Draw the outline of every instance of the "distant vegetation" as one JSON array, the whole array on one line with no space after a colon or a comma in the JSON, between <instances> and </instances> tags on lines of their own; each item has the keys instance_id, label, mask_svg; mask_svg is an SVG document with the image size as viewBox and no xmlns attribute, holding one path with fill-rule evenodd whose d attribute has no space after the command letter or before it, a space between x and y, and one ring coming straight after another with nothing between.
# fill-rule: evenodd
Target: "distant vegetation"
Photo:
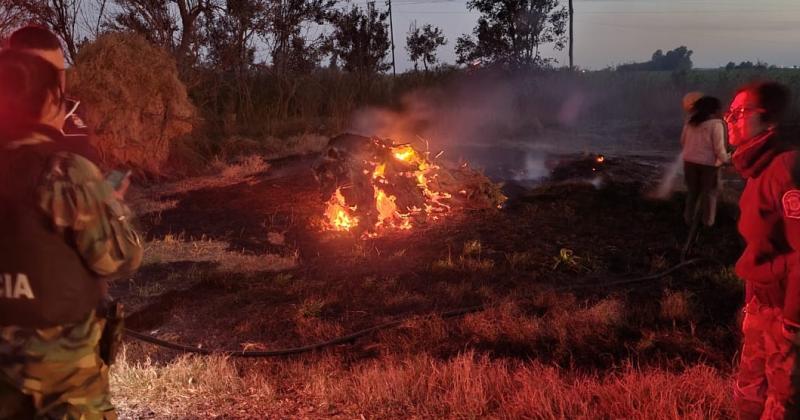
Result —
<instances>
[{"instance_id":1,"label":"distant vegetation","mask_svg":"<svg viewBox=\"0 0 800 420\"><path fill-rule=\"evenodd\" d=\"M13 0L0 4L0 37L25 21L43 22L64 38L67 57L79 72L92 73L102 65L82 66L81 62L103 33L133 33L167 54L143 54L140 48L124 52L143 67L155 55L171 60L163 65L177 71L150 71L155 90L145 91L143 85L120 79L144 98L160 96L161 89L183 91L183 87L174 85L175 76L184 87L192 104L168 105L168 111L188 117L183 108L194 107L191 135L170 143L172 152L184 166L203 167L214 156L232 154L227 145L256 144L274 154L293 152L287 138L310 133L328 135L350 129L355 113L367 107L382 107L401 112L415 106L412 97L426 91L493 84L497 89L476 90L461 100L481 104L483 92L509 91L514 105L498 117L530 121L526 127L557 128L565 121L559 113L566 101L576 101L578 112L569 124L571 129L587 124L621 120L647 124L654 121L679 124L681 118L679 100L686 91L697 89L727 99L737 85L755 78L776 78L800 92L800 71L769 68L765 63L731 63L723 70L692 70L692 51L683 46L665 52L658 49L647 62L623 64L613 70L573 72L558 68L558 63L540 54L540 47L548 44L558 49L565 45L567 13L559 1L514 0L495 10L489 0L472 0L466 5L481 14L473 31L454 42L460 60L466 67L438 65L437 51L446 41L438 28L425 24L409 32L407 53L426 70L390 76L390 50L387 15L373 7L345 6L333 0L291 0L283 6L264 0L225 1L219 0L173 0L166 2L135 0L113 0L94 21L86 18L91 1L77 2L75 8L39 7L53 3ZM73 94L90 95L93 73L71 76ZM445 94L441 104L426 104L431 115L460 108ZM160 137L142 132L130 144L143 144L157 140L159 149L164 144ZM123 162L139 165L135 159L113 157L107 164ZM113 38L120 48L132 45L123 35ZM140 124L159 112L149 110L142 121L131 120L130 125ZM328 25L329 33L311 36L320 25ZM117 97L93 98L89 101L113 103ZM502 18L508 14L525 17L513 23ZM152 172L160 169L152 166L141 169ZM117 128L128 124L117 120Z\"/></svg>"},{"instance_id":2,"label":"distant vegetation","mask_svg":"<svg viewBox=\"0 0 800 420\"><path fill-rule=\"evenodd\" d=\"M617 71L687 71L692 69L693 64L691 58L693 51L684 46L681 46L665 53L660 49L654 52L650 61L638 63L623 64L617 67Z\"/></svg>"}]
</instances>

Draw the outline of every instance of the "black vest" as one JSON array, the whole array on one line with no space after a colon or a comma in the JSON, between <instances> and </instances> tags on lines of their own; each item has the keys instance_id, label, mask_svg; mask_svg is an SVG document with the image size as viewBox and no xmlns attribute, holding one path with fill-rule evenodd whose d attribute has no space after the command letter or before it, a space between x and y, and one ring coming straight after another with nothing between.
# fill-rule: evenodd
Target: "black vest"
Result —
<instances>
[{"instance_id":1,"label":"black vest","mask_svg":"<svg viewBox=\"0 0 800 420\"><path fill-rule=\"evenodd\" d=\"M56 231L49 220L37 206L36 190L55 153L64 151L73 152L69 146L59 142L58 133L46 132L47 136L56 141L8 149L8 137L0 141L0 325L13 325L32 328L38 328L75 323L84 320L88 313L98 306L101 296L101 281L87 269L78 253L71 244L71 231L63 234Z\"/></svg>"}]
</instances>

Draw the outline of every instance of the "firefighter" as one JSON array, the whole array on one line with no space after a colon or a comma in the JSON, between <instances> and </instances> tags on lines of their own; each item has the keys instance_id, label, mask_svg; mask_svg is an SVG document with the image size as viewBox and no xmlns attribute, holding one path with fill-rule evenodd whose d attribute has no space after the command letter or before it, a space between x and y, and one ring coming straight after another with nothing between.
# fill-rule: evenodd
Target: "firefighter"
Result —
<instances>
[{"instance_id":1,"label":"firefighter","mask_svg":"<svg viewBox=\"0 0 800 420\"><path fill-rule=\"evenodd\" d=\"M64 97L58 69L41 57L14 50L0 52L0 393L0 418L61 418L78 419L117 418L109 396L108 364L113 355L100 353L99 342L111 338L103 335L108 319L97 315L107 288L106 279L132 272L141 264L142 249L139 237L130 224L131 214L96 166L78 153L82 148L65 140L61 132L64 122Z\"/></svg>"},{"instance_id":2,"label":"firefighter","mask_svg":"<svg viewBox=\"0 0 800 420\"><path fill-rule=\"evenodd\" d=\"M18 50L39 56L54 65L59 71L59 77L62 90L66 92L66 66L64 54L59 38L47 28L35 25L29 25L19 29L12 33L8 41L9 49ZM90 142L90 131L84 121L84 109L76 99L68 98L65 102L66 109L64 126L62 130L64 134L64 141L75 144L80 154L97 165L100 161L100 155Z\"/></svg>"},{"instance_id":3,"label":"firefighter","mask_svg":"<svg viewBox=\"0 0 800 420\"><path fill-rule=\"evenodd\" d=\"M746 299L743 324L743 347L734 389L734 398L739 419L771 419L798 418L796 393L798 386L798 375L796 371L798 335L800 328L800 205L800 184L797 179L798 151L789 139L781 135L779 123L789 107L790 93L786 87L775 82L761 82L745 86L738 91L725 117L728 126L730 143L735 149L731 163L747 181L740 199L741 216L738 227L747 246L736 265L736 274L745 281Z\"/></svg>"}]
</instances>

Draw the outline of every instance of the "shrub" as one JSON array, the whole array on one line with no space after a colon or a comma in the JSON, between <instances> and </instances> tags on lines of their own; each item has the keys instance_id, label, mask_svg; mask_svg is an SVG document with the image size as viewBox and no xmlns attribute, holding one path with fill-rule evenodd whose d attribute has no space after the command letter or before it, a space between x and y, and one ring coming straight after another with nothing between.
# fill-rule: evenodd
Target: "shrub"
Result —
<instances>
[{"instance_id":1,"label":"shrub","mask_svg":"<svg viewBox=\"0 0 800 420\"><path fill-rule=\"evenodd\" d=\"M150 174L161 174L173 141L189 133L193 129L195 110L187 96L186 88L179 79L174 59L165 52L151 45L139 35L123 33L108 33L82 48L76 60L75 70L70 73L69 88L86 104L87 122L95 133L94 142L102 157L104 166L125 166Z\"/></svg>"}]
</instances>

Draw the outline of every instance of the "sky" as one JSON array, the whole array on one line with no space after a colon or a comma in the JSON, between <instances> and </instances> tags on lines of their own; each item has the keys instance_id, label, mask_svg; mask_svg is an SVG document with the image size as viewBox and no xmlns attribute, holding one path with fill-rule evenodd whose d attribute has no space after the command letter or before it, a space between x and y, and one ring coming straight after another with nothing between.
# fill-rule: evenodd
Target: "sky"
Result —
<instances>
[{"instance_id":1,"label":"sky","mask_svg":"<svg viewBox=\"0 0 800 420\"><path fill-rule=\"evenodd\" d=\"M637 61L647 61L655 50L660 49L666 51L684 45L695 52L692 57L695 67L708 68L722 67L731 61L761 61L781 66L800 66L800 0L574 0L575 18L575 65L587 69L600 69L619 64ZM442 62L454 63L456 58L454 50L456 40L460 35L471 32L477 21L479 15L466 9L466 0L392 0L396 61L398 73L413 67L405 50L405 40L410 26L415 20L419 26L429 23L442 28L449 43L439 49L438 56ZM561 64L568 64L567 49L560 52L544 47L543 56L556 58ZM378 0L376 7L385 9L384 0ZM366 0L354 0L355 4L366 4Z\"/></svg>"}]
</instances>

